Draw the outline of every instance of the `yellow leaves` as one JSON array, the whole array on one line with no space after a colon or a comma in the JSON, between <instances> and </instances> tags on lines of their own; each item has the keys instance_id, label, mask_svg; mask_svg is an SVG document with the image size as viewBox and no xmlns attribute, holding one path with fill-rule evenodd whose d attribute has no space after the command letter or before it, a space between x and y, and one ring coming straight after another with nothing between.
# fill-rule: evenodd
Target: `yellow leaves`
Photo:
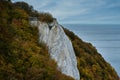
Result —
<instances>
[{"instance_id":1,"label":"yellow leaves","mask_svg":"<svg viewBox=\"0 0 120 80\"><path fill-rule=\"evenodd\" d=\"M116 73L110 65L108 65L108 64L97 51L94 46L91 45L93 44L85 42L80 39L72 32L66 29L64 29L65 32L68 36L72 42L75 52L76 56L77 56L78 68L80 72L81 78L81 80L118 80L117 74Z\"/></svg>"},{"instance_id":2,"label":"yellow leaves","mask_svg":"<svg viewBox=\"0 0 120 80\"><path fill-rule=\"evenodd\" d=\"M20 58L17 62L17 65L20 66L24 63L22 59L21 61Z\"/></svg>"},{"instance_id":3,"label":"yellow leaves","mask_svg":"<svg viewBox=\"0 0 120 80\"><path fill-rule=\"evenodd\" d=\"M29 59L33 67L34 66L39 66L41 64L41 60L43 60L43 56L41 56L38 54L34 54L29 58L31 59Z\"/></svg>"},{"instance_id":4,"label":"yellow leaves","mask_svg":"<svg viewBox=\"0 0 120 80\"><path fill-rule=\"evenodd\" d=\"M61 73L57 70L57 66L54 60L50 59L47 46L44 44L39 44L38 39L38 29L30 26L27 19L28 19L28 14L24 10L16 8L11 6L11 7L10 11L7 5L6 7L6 2L4 5L2 4L6 9L0 15L1 18L5 18L0 20L0 40L1 38L0 45L0 80L24 80L22 79L29 80L74 80L70 78ZM48 22L49 21L51 17L51 15L47 15L46 19L49 18ZM1 8L1 4L0 6ZM12 3L11 4L12 6Z\"/></svg>"},{"instance_id":5,"label":"yellow leaves","mask_svg":"<svg viewBox=\"0 0 120 80\"><path fill-rule=\"evenodd\" d=\"M28 19L28 15L24 10L16 8L17 9L14 9L13 13L13 17L17 19Z\"/></svg>"},{"instance_id":6,"label":"yellow leaves","mask_svg":"<svg viewBox=\"0 0 120 80\"><path fill-rule=\"evenodd\" d=\"M22 20L22 24L25 26L30 26L27 24L29 24L27 20L23 19Z\"/></svg>"}]
</instances>

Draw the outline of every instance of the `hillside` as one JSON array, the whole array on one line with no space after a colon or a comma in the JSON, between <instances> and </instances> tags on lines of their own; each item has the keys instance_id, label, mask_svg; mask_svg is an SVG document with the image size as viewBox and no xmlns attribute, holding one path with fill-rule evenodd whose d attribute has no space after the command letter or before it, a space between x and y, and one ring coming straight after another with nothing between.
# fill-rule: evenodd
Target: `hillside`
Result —
<instances>
[{"instance_id":1,"label":"hillside","mask_svg":"<svg viewBox=\"0 0 120 80\"><path fill-rule=\"evenodd\" d=\"M67 76L62 74L61 72L57 70L57 66L54 60L50 59L47 47L42 43L38 43L38 29L35 27L29 25L28 18L28 14L24 10L17 8L14 7L12 3L5 1L1 1L0 4L0 43L0 80L73 80L73 79Z\"/></svg>"},{"instance_id":2,"label":"hillside","mask_svg":"<svg viewBox=\"0 0 120 80\"><path fill-rule=\"evenodd\" d=\"M112 68L110 64L105 61L103 57L99 54L94 46L90 43L85 42L83 41L77 36L72 32L64 28L66 34L68 35L72 42L75 52L75 53L77 57L78 64L78 68L80 72L81 78L81 80L119 80L119 78L117 74L113 68Z\"/></svg>"},{"instance_id":3,"label":"hillside","mask_svg":"<svg viewBox=\"0 0 120 80\"><path fill-rule=\"evenodd\" d=\"M55 61L51 59L49 54L48 51L48 47L43 43L39 43L38 38L39 38L38 31L37 27L29 25L29 16L33 16L42 17L39 19L42 23L43 22L49 23L53 21L52 15L48 13L38 13L37 11L33 10L32 6L30 6L26 3L22 2L23 3L14 3L14 4L10 2L5 0L1 0L0 3L0 51L0 80L72 80L74 79L70 77L63 74L57 69L57 65ZM102 57L93 46L89 43L84 42L80 39L72 32L64 28L65 32L68 36L72 42L77 58L79 73L80 71L80 76L81 80L119 80L118 77L117 73L115 71ZM21 8L21 5L18 4L23 4Z\"/></svg>"}]
</instances>

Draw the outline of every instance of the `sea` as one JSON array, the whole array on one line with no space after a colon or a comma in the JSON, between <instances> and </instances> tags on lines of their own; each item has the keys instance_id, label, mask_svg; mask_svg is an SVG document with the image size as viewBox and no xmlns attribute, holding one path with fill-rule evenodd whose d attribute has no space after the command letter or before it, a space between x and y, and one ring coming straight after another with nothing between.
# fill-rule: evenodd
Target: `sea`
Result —
<instances>
[{"instance_id":1,"label":"sea","mask_svg":"<svg viewBox=\"0 0 120 80\"><path fill-rule=\"evenodd\" d=\"M120 76L120 24L63 24L63 26L71 31L72 31L83 40L83 41L92 43L95 48L96 46L97 51L101 54L106 61L111 64L111 66L115 69L119 76Z\"/></svg>"}]
</instances>

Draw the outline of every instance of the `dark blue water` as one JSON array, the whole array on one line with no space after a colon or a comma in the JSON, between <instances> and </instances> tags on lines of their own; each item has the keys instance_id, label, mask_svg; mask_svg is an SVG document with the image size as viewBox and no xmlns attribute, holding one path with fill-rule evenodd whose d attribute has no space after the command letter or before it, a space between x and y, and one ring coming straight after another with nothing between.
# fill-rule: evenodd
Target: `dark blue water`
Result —
<instances>
[{"instance_id":1,"label":"dark blue water","mask_svg":"<svg viewBox=\"0 0 120 80\"><path fill-rule=\"evenodd\" d=\"M100 54L101 52L101 54L107 62L108 62L114 67L120 77L120 25L111 24L113 25L107 24L64 24L63 26L67 28L72 31L77 35L83 40L87 42L89 42L93 44L97 49Z\"/></svg>"}]
</instances>

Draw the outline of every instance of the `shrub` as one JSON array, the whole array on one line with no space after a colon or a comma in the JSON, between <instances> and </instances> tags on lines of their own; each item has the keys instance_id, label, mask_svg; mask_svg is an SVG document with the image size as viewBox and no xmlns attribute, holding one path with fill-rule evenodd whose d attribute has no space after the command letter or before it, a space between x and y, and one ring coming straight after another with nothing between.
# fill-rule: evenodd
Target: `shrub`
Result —
<instances>
[{"instance_id":1,"label":"shrub","mask_svg":"<svg viewBox=\"0 0 120 80\"><path fill-rule=\"evenodd\" d=\"M53 16L49 13L39 13L39 17L38 18L41 22L45 22L49 23L53 22Z\"/></svg>"}]
</instances>

